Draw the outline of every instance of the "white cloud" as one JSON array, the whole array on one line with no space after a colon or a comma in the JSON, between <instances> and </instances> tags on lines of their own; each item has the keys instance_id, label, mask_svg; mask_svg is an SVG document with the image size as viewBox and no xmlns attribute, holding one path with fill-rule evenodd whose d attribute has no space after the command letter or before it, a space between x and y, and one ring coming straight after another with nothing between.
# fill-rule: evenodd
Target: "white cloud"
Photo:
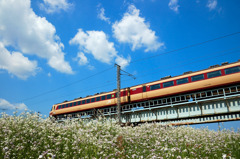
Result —
<instances>
[{"instance_id":1,"label":"white cloud","mask_svg":"<svg viewBox=\"0 0 240 159\"><path fill-rule=\"evenodd\" d=\"M27 106L23 103L18 103L12 104L6 100L1 98L0 99L0 109L3 110L12 110L16 109L19 110L23 110L27 109Z\"/></svg>"},{"instance_id":2,"label":"white cloud","mask_svg":"<svg viewBox=\"0 0 240 159\"><path fill-rule=\"evenodd\" d=\"M70 3L66 0L43 0L43 3L40 4L40 8L47 12L48 13L54 13L62 11L60 10L66 11L70 9L70 8L74 5Z\"/></svg>"},{"instance_id":3,"label":"white cloud","mask_svg":"<svg viewBox=\"0 0 240 159\"><path fill-rule=\"evenodd\" d=\"M120 63L125 66L130 62L131 58L125 59L124 58L117 55L117 52L114 47L114 43L113 42L109 42L106 34L102 31L87 31L85 32L81 29L79 29L78 32L69 42L71 44L79 45L80 54L79 52L76 59L79 59L79 64L82 65L89 64L86 54L92 54L95 59L104 63L111 64L111 62L115 59ZM89 69L94 69L94 67L90 65L88 65Z\"/></svg>"},{"instance_id":4,"label":"white cloud","mask_svg":"<svg viewBox=\"0 0 240 159\"><path fill-rule=\"evenodd\" d=\"M177 13L178 13L179 10L177 9L181 6L178 5L178 0L170 0L169 4L168 5L170 9Z\"/></svg>"},{"instance_id":5,"label":"white cloud","mask_svg":"<svg viewBox=\"0 0 240 159\"><path fill-rule=\"evenodd\" d=\"M207 7L208 7L210 11L216 9L217 5L217 0L208 0Z\"/></svg>"},{"instance_id":6,"label":"white cloud","mask_svg":"<svg viewBox=\"0 0 240 159\"><path fill-rule=\"evenodd\" d=\"M86 65L88 63L88 59L87 58L84 54L85 53L79 52L77 56L79 65Z\"/></svg>"},{"instance_id":7,"label":"white cloud","mask_svg":"<svg viewBox=\"0 0 240 159\"><path fill-rule=\"evenodd\" d=\"M123 69L127 67L129 64L131 60L131 58L129 55L127 59L124 58L120 56L117 56L116 60L115 61L115 62L122 67L120 68L124 68Z\"/></svg>"},{"instance_id":8,"label":"white cloud","mask_svg":"<svg viewBox=\"0 0 240 159\"><path fill-rule=\"evenodd\" d=\"M106 17L105 14L105 9L104 8L100 8L98 11L98 18L108 23L108 24L112 23L110 21L110 18Z\"/></svg>"},{"instance_id":9,"label":"white cloud","mask_svg":"<svg viewBox=\"0 0 240 159\"><path fill-rule=\"evenodd\" d=\"M37 62L35 61L31 61L26 57L24 57L21 53L17 52L14 52L10 53L4 46L0 41L0 69L7 70L9 74L14 75L21 79L26 79L30 76L34 76L39 68L37 66Z\"/></svg>"},{"instance_id":10,"label":"white cloud","mask_svg":"<svg viewBox=\"0 0 240 159\"><path fill-rule=\"evenodd\" d=\"M124 14L123 18L119 22L117 21L113 24L112 28L113 28L114 37L120 42L124 43L128 43L132 45L132 51L134 51L134 50L142 47L146 47L145 52L152 51L154 51L164 46L164 44L157 41L158 37L154 34L156 33L150 29L149 30L150 26L149 23L146 23L144 18L140 17L139 14L140 11L133 5L130 5L127 12Z\"/></svg>"},{"instance_id":11,"label":"white cloud","mask_svg":"<svg viewBox=\"0 0 240 159\"><path fill-rule=\"evenodd\" d=\"M60 42L60 38L56 34L56 30L54 26L45 19L47 18L37 16L33 11L30 5L30 0L0 0L0 40L6 48L11 47L24 54L35 55L39 57L47 59L50 66L60 72L65 73L72 74L73 72L71 67L68 62L64 61L64 54L62 50L65 46Z\"/></svg>"},{"instance_id":12,"label":"white cloud","mask_svg":"<svg viewBox=\"0 0 240 159\"><path fill-rule=\"evenodd\" d=\"M113 42L109 42L106 35L103 31L87 31L86 33L80 29L79 28L78 32L73 39L70 40L70 44L78 44L80 49L81 50L82 50L86 53L92 54L94 57L96 59L102 62L107 63L109 64L116 55L117 53L114 47L114 43Z\"/></svg>"}]
</instances>

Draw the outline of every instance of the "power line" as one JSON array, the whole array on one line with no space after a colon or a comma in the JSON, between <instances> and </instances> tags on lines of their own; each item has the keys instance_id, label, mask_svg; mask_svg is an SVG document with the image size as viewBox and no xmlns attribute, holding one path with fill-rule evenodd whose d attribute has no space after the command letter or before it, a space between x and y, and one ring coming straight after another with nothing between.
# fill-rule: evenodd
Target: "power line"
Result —
<instances>
[{"instance_id":1,"label":"power line","mask_svg":"<svg viewBox=\"0 0 240 159\"><path fill-rule=\"evenodd\" d=\"M190 59L189 63L181 62L177 63L180 64L182 63L182 65L177 66L178 68L181 67L194 63L207 60L209 59L218 57L227 55L235 53L240 51L240 50L236 50L229 52L227 52L225 51L228 51L234 49L233 47L232 49L230 49L222 51L220 52L225 52L227 53L222 54L220 55L219 55L206 58L198 60L193 61L193 59L198 59L202 57L206 57L205 56L201 56L194 58ZM70 96L74 94L75 94L79 93L93 90L104 87L108 86L113 85L117 82L113 81L114 82L109 82L107 85L105 81L103 86L102 84L96 87L97 86L90 88L84 89L80 91L69 94L69 92L67 95L63 95L56 97L54 97L55 99L58 98ZM144 77L146 77L146 75L158 72L160 71L156 71L154 72L149 73L139 76L137 76L137 79ZM176 68L176 64L174 67L172 67L165 69L160 70L162 71L165 70L163 71L170 70ZM38 102L36 103L41 103L45 102L50 99L53 99L51 98L47 98L49 99L45 99ZM131 79L126 79L121 81L124 81L122 82L128 81ZM144 72L151 72L149 71L141 71ZM219 51L217 52L213 52L216 53L220 53ZM156 69L160 68L158 67L159 68L154 68ZM150 69L153 70L155 69ZM171 66L173 66L172 64Z\"/></svg>"},{"instance_id":2,"label":"power line","mask_svg":"<svg viewBox=\"0 0 240 159\"><path fill-rule=\"evenodd\" d=\"M205 44L206 43L218 40L232 36L239 34L240 34L240 32L236 32L234 33L233 33L222 36L212 39L197 43L190 45L180 48L169 51L155 55L140 59L138 59L134 61L130 62L130 64L133 63L141 61L152 58L157 57L162 55L171 53L175 52L189 48Z\"/></svg>"},{"instance_id":3,"label":"power line","mask_svg":"<svg viewBox=\"0 0 240 159\"><path fill-rule=\"evenodd\" d=\"M50 93L57 91L70 86L78 83L82 81L86 80L95 76L103 73L114 68L115 67L111 67L109 68L104 70L97 73L84 78L68 84L57 88L52 90L47 91L37 95L27 98L24 99L18 102L21 102L33 99L38 97L43 96Z\"/></svg>"},{"instance_id":4,"label":"power line","mask_svg":"<svg viewBox=\"0 0 240 159\"><path fill-rule=\"evenodd\" d=\"M240 34L240 32L237 32L233 33L222 36L212 39L198 43L197 43L180 48L166 52L156 55L155 55L140 59L130 62L130 64L133 63L141 61L152 58L157 57L161 55L167 54L182 50L193 47L205 44L206 43L218 40L232 36L239 34ZM111 67L109 68L97 73L82 79L68 84L57 88L52 90L47 91L32 97L26 98L18 102L20 102L30 100L38 97L43 96L50 93L57 91L70 86L80 82L88 79L95 76L107 71L115 67Z\"/></svg>"},{"instance_id":5,"label":"power line","mask_svg":"<svg viewBox=\"0 0 240 159\"><path fill-rule=\"evenodd\" d=\"M98 89L98 88L107 87L105 86L115 85L116 82L114 81L115 82L111 82L107 84L96 87L95 87L84 89L80 91L72 93L68 93L67 95L63 95L56 97L54 97L54 99L71 96L71 95L83 92L86 92ZM48 99L41 100L37 102L33 102L35 103L39 103L37 104L47 102L52 99L53 99L53 98L46 98Z\"/></svg>"},{"instance_id":6,"label":"power line","mask_svg":"<svg viewBox=\"0 0 240 159\"><path fill-rule=\"evenodd\" d=\"M203 59L190 62L191 63L184 64L177 66L177 68L182 67L186 65L187 65L198 62L208 60L209 59L218 57L227 55L236 53L240 52L240 50L236 50L234 51L225 53L225 54L218 55L216 56L210 57ZM160 71L157 71L153 72L147 71L143 71L146 72L151 72L146 74L140 76L136 76L137 79L144 77L146 77L146 75L152 74L158 72ZM162 69L165 70L170 70L176 68L176 65L175 67L171 67L167 69ZM123 81L126 82L124 81L128 81L131 79L127 79L125 80L121 80ZM163 70L159 70L161 71Z\"/></svg>"},{"instance_id":7,"label":"power line","mask_svg":"<svg viewBox=\"0 0 240 159\"><path fill-rule=\"evenodd\" d=\"M230 52L220 55L212 57L209 57L211 58L218 57L222 56L236 53L240 52L239 49L238 51L234 51ZM189 65L189 64L197 62L196 61L193 61L193 62L186 64L179 65L182 66ZM205 58L206 59L198 60L197 61L204 61L210 58ZM169 68L172 69L176 67L174 67ZM147 75L146 73L145 75L141 75L143 76ZM155 72L160 72L158 71L157 71ZM153 73L155 73L154 71ZM179 66L178 65L178 67L179 67ZM152 72L151 73L152 75ZM138 76L138 78L139 78L139 77Z\"/></svg>"},{"instance_id":8,"label":"power line","mask_svg":"<svg viewBox=\"0 0 240 159\"><path fill-rule=\"evenodd\" d=\"M240 49L239 45L238 47L234 47L229 49L226 49L224 50L211 53L210 53L207 55L212 54L216 54L217 52L218 55L217 56L227 55L225 54L219 55L220 54L218 53L223 53L233 50L234 51L234 49ZM189 62L190 61L195 60L193 59L198 59L204 57L205 59L206 55L202 55L204 56L200 56L192 58L187 60L176 63L174 63L175 65L178 64L185 63L185 61ZM145 70L138 73L149 72L149 70L153 70L161 68L163 66L159 67L156 67L152 69ZM235 50L235 51L239 51L240 50ZM165 64L164 68L166 66ZM209 58L211 58L210 56Z\"/></svg>"}]
</instances>

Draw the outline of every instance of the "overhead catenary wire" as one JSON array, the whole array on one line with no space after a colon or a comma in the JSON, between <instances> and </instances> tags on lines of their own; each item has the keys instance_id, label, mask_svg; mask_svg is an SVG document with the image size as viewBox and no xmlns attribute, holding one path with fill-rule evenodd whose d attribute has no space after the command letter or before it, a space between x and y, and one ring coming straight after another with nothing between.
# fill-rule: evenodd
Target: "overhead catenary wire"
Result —
<instances>
[{"instance_id":1,"label":"overhead catenary wire","mask_svg":"<svg viewBox=\"0 0 240 159\"><path fill-rule=\"evenodd\" d=\"M110 70L114 68L115 67L111 67L109 68L104 70L89 76L73 82L63 86L59 87L58 88L47 91L34 96L20 100L20 102L27 101L32 99L37 98L41 96L43 96L50 93L55 92L62 89L78 83L82 81L86 80L98 75Z\"/></svg>"},{"instance_id":2,"label":"overhead catenary wire","mask_svg":"<svg viewBox=\"0 0 240 159\"><path fill-rule=\"evenodd\" d=\"M145 60L152 58L153 58L166 54L168 54L179 51L190 48L201 45L211 42L222 39L233 36L239 34L240 34L240 32L236 32L229 34L217 37L217 38L210 39L205 41L193 44L183 47L179 48L169 51L155 55L146 57L144 58L138 59L131 62L130 63L130 64L133 63Z\"/></svg>"},{"instance_id":3,"label":"overhead catenary wire","mask_svg":"<svg viewBox=\"0 0 240 159\"><path fill-rule=\"evenodd\" d=\"M216 56L210 57L203 59L190 62L191 63L184 64L177 66L178 67L177 68L181 67L194 63L202 61L205 61L209 59L218 57L227 55L231 54L238 53L240 52L240 50L235 51L237 50L234 51L225 53L225 54L218 55ZM171 67L167 69L164 69L166 68L153 72L147 71L151 73L144 74L140 76L136 76L137 79L144 77L146 77L146 75L152 74L160 71L167 70L175 69L176 67L175 65L175 67ZM125 79L127 80L122 80L122 82L128 81L131 79Z\"/></svg>"},{"instance_id":4,"label":"overhead catenary wire","mask_svg":"<svg viewBox=\"0 0 240 159\"><path fill-rule=\"evenodd\" d=\"M240 52L240 50L236 50L231 52L227 52L225 51L228 51L232 49L228 49L228 50L221 51L221 52L225 52L227 53L225 53L223 54L214 56L206 58L205 57L206 56L201 56L194 58L193 57L189 63L181 62L178 63L181 64L181 63L183 64L176 67L180 68L178 67L183 67L190 64L194 63L208 60L212 58L220 57L221 56L225 56L230 54L234 54L235 53ZM116 81L112 81L114 82L110 82L107 84L102 85L95 87L97 86L95 86L91 88L89 88L89 87L80 91L72 93L68 93L67 95L63 95L56 97L55 96L54 99L64 97L67 97L77 93L86 92L87 92L101 88L112 85L115 85L116 83ZM146 75L154 73L159 72L159 70L154 72L147 71L149 72L150 72L150 73L139 76L137 76L137 79L139 79L146 76ZM45 99L38 102L34 102L37 103L43 103L47 102L52 99L53 99L53 98L47 98L49 99ZM170 65L174 67L168 68L164 67L166 68L160 70L161 71L165 70L164 71L173 69L177 66L175 65ZM203 59L192 61L194 59L198 59L202 57L204 57L205 58ZM121 81L124 82L131 80L132 79L126 79L124 80ZM216 53L220 53L218 52L213 52ZM213 53L208 53L211 54ZM144 72L146 72L145 70ZM104 83L106 83L105 81Z\"/></svg>"},{"instance_id":5,"label":"overhead catenary wire","mask_svg":"<svg viewBox=\"0 0 240 159\"><path fill-rule=\"evenodd\" d=\"M193 44L180 48L169 51L159 54L147 57L146 58L138 59L134 61L130 62L130 64L133 63L145 60L156 57L166 54L168 54L182 50L193 47L205 44L206 43L207 43L218 40L232 36L239 34L240 34L240 32L236 32L229 34L215 38L211 39L201 42ZM43 96L50 93L57 91L70 86L80 82L88 79L95 76L105 72L114 68L115 67L111 67L109 68L92 75L76 81L63 86L57 88L52 90L47 91L31 97L20 100L19 102L27 101L32 99L37 98L41 96Z\"/></svg>"},{"instance_id":6,"label":"overhead catenary wire","mask_svg":"<svg viewBox=\"0 0 240 159\"><path fill-rule=\"evenodd\" d=\"M111 82L107 84L96 87L88 88L82 90L77 92L71 93L67 93L69 94L59 96L52 98L48 98L43 100L37 101L39 102L33 102L35 103L39 103L37 104L42 103L49 102L49 100L54 99L58 99L64 97L68 97L78 93L87 92L101 88L112 85L115 85L116 84L115 80L114 82Z\"/></svg>"},{"instance_id":7,"label":"overhead catenary wire","mask_svg":"<svg viewBox=\"0 0 240 159\"><path fill-rule=\"evenodd\" d=\"M234 54L236 51L240 51L240 47L238 46L239 47L234 47L232 48L219 51L207 54L209 55L211 54L215 54L217 53L218 55L217 55L214 57L223 56L229 53L228 51L230 51L230 54L233 52ZM198 59L203 57L206 58L206 57L206 55L202 55L204 56L193 57L195 58L188 59L184 61L177 62L177 63L175 61L174 65L171 64L168 65L170 66L175 66L177 64L186 63L184 62L188 61L187 62L191 61L195 59ZM149 70L155 70L163 67L161 65L160 67L156 67L142 71L141 71L137 73L149 72ZM219 54L219 53L225 53L220 55ZM235 50L233 49L237 49L239 50L236 50L234 51ZM213 58L211 57L207 57L208 58ZM165 68L167 65L164 65ZM174 68L176 67L172 67ZM228 52L226 53L225 52ZM232 50L231 52L232 49L233 51Z\"/></svg>"}]
</instances>

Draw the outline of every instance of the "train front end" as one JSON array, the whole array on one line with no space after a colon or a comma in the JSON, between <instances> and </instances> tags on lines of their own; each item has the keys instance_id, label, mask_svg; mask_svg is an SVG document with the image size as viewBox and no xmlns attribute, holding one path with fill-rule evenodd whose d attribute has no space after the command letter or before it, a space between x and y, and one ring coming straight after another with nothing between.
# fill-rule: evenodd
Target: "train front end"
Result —
<instances>
[{"instance_id":1,"label":"train front end","mask_svg":"<svg viewBox=\"0 0 240 159\"><path fill-rule=\"evenodd\" d=\"M55 113L55 106L53 105L51 110L49 114L49 117L53 117L53 116Z\"/></svg>"}]
</instances>

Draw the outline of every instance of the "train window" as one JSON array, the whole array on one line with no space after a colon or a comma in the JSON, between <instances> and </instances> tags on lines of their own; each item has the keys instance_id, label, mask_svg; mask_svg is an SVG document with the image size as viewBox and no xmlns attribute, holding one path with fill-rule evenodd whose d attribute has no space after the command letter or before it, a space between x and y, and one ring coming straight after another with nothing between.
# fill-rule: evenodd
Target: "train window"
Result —
<instances>
[{"instance_id":1,"label":"train window","mask_svg":"<svg viewBox=\"0 0 240 159\"><path fill-rule=\"evenodd\" d=\"M81 105L81 101L78 101L78 105Z\"/></svg>"},{"instance_id":2,"label":"train window","mask_svg":"<svg viewBox=\"0 0 240 159\"><path fill-rule=\"evenodd\" d=\"M240 66L238 66L234 67L225 69L225 74L229 74L233 73L240 72Z\"/></svg>"},{"instance_id":3,"label":"train window","mask_svg":"<svg viewBox=\"0 0 240 159\"><path fill-rule=\"evenodd\" d=\"M68 106L68 104L66 104L65 107L66 109Z\"/></svg>"},{"instance_id":4,"label":"train window","mask_svg":"<svg viewBox=\"0 0 240 159\"><path fill-rule=\"evenodd\" d=\"M216 71L207 73L207 77L209 78L218 77L216 76L221 76L221 71L219 70L220 71Z\"/></svg>"},{"instance_id":5,"label":"train window","mask_svg":"<svg viewBox=\"0 0 240 159\"><path fill-rule=\"evenodd\" d=\"M95 102L95 98L93 98L92 97L91 102Z\"/></svg>"},{"instance_id":6,"label":"train window","mask_svg":"<svg viewBox=\"0 0 240 159\"><path fill-rule=\"evenodd\" d=\"M169 87L174 85L174 82L172 81L167 82L163 83L163 87Z\"/></svg>"},{"instance_id":7,"label":"train window","mask_svg":"<svg viewBox=\"0 0 240 159\"><path fill-rule=\"evenodd\" d=\"M71 102L69 107L73 106L72 105L72 104Z\"/></svg>"},{"instance_id":8,"label":"train window","mask_svg":"<svg viewBox=\"0 0 240 159\"><path fill-rule=\"evenodd\" d=\"M143 92L146 92L146 86L143 86Z\"/></svg>"},{"instance_id":9,"label":"train window","mask_svg":"<svg viewBox=\"0 0 240 159\"><path fill-rule=\"evenodd\" d=\"M75 101L73 105L76 106L77 104Z\"/></svg>"},{"instance_id":10,"label":"train window","mask_svg":"<svg viewBox=\"0 0 240 159\"><path fill-rule=\"evenodd\" d=\"M85 104L87 102L84 100L83 99L82 104Z\"/></svg>"},{"instance_id":11,"label":"train window","mask_svg":"<svg viewBox=\"0 0 240 159\"><path fill-rule=\"evenodd\" d=\"M106 98L107 97L103 96L102 95L101 100L105 100Z\"/></svg>"},{"instance_id":12,"label":"train window","mask_svg":"<svg viewBox=\"0 0 240 159\"><path fill-rule=\"evenodd\" d=\"M204 75L202 74L194 76L191 77L191 78L193 82L196 81L204 79Z\"/></svg>"},{"instance_id":13,"label":"train window","mask_svg":"<svg viewBox=\"0 0 240 159\"><path fill-rule=\"evenodd\" d=\"M88 99L87 98L86 103L90 103L90 99Z\"/></svg>"},{"instance_id":14,"label":"train window","mask_svg":"<svg viewBox=\"0 0 240 159\"><path fill-rule=\"evenodd\" d=\"M107 94L107 99L111 99L111 94L109 94L108 96Z\"/></svg>"},{"instance_id":15,"label":"train window","mask_svg":"<svg viewBox=\"0 0 240 159\"><path fill-rule=\"evenodd\" d=\"M178 86L180 84L188 83L188 78L181 78L183 79L178 79L177 82Z\"/></svg>"},{"instance_id":16,"label":"train window","mask_svg":"<svg viewBox=\"0 0 240 159\"><path fill-rule=\"evenodd\" d=\"M100 101L100 97L98 97L97 96L96 101Z\"/></svg>"},{"instance_id":17,"label":"train window","mask_svg":"<svg viewBox=\"0 0 240 159\"><path fill-rule=\"evenodd\" d=\"M151 85L150 87L150 91L151 90L159 89L160 88L160 84L154 84L156 85Z\"/></svg>"}]
</instances>

